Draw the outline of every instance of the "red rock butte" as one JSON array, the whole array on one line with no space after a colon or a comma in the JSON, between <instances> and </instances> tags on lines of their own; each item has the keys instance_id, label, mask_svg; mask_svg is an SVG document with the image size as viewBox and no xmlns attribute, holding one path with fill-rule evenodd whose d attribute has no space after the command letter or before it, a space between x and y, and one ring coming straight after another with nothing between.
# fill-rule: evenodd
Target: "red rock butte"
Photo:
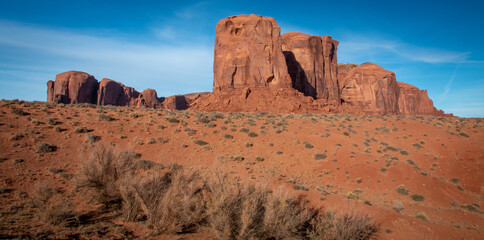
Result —
<instances>
[{"instance_id":1,"label":"red rock butte","mask_svg":"<svg viewBox=\"0 0 484 240\"><path fill-rule=\"evenodd\" d=\"M273 18L253 15L232 16L219 21L216 28L213 73L213 93L198 93L159 98L155 90L147 89L141 93L116 81L104 78L100 83L92 76L84 72L71 71L59 74L54 81L47 81L47 102L70 103L90 103L100 105L111 105L175 109L180 110L190 109L203 111L296 113L333 113L395 115L419 115L452 116L436 109L426 90L421 90L412 85L396 81L396 74L372 63L356 64L337 64L337 50L339 43L330 36L315 36L294 32L280 34L280 28Z\"/></svg>"}]
</instances>

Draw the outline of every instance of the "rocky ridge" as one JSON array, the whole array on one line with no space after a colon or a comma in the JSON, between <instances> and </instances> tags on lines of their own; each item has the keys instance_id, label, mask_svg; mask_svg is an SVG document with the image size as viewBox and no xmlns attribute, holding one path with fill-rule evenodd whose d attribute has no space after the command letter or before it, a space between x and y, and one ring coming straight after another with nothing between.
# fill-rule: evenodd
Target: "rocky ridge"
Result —
<instances>
[{"instance_id":1,"label":"rocky ridge","mask_svg":"<svg viewBox=\"0 0 484 240\"><path fill-rule=\"evenodd\" d=\"M386 114L453 116L436 109L426 91L405 83L397 82L395 74L373 63L355 64L337 64L337 49L339 42L330 36L313 36L301 33L293 32L280 35L280 28L273 18L253 15L232 16L218 22L216 29L213 72L214 70L213 93L199 93L166 97L158 97L155 90L147 89L141 93L116 81L104 79L100 82L87 73L72 71L58 74L55 81L47 82L47 101L66 103L91 103L101 105L111 105L176 109L178 110L191 109L202 111L246 112L303 113L322 113L326 112L356 114Z\"/></svg>"},{"instance_id":2,"label":"rocky ridge","mask_svg":"<svg viewBox=\"0 0 484 240\"><path fill-rule=\"evenodd\" d=\"M87 73L78 71L69 71L57 75L55 81L49 80L47 83L47 102L51 102L68 104L85 103L100 105L106 105L155 108L164 108L172 110L182 110L187 109L189 104L199 97L208 93L200 93L183 95L179 95L167 97L158 97L156 91L152 89L146 89L140 93L132 87L128 87L119 82L104 77L99 83L92 75ZM177 102L177 104L172 103Z\"/></svg>"}]
</instances>

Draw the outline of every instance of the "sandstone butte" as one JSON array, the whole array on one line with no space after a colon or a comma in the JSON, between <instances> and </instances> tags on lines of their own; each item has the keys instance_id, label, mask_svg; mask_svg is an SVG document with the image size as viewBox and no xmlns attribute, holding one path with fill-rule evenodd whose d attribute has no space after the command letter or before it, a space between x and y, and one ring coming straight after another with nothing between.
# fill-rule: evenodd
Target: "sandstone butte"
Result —
<instances>
[{"instance_id":1,"label":"sandstone butte","mask_svg":"<svg viewBox=\"0 0 484 240\"><path fill-rule=\"evenodd\" d=\"M147 89L140 93L132 88L106 78L99 82L92 76L84 72L72 71L57 74L55 81L47 81L47 101L67 104L84 103L139 107L163 108L175 110L191 109L202 111L239 112L306 113L330 113L396 115L419 115L452 116L436 109L426 91L405 83L397 82L395 74L373 63L353 64L337 64L337 49L339 42L330 36L315 36L294 32L280 34L280 28L273 18L253 15L232 16L219 21L216 27L213 74L213 92L196 93L166 97L158 97L155 90Z\"/></svg>"}]
</instances>

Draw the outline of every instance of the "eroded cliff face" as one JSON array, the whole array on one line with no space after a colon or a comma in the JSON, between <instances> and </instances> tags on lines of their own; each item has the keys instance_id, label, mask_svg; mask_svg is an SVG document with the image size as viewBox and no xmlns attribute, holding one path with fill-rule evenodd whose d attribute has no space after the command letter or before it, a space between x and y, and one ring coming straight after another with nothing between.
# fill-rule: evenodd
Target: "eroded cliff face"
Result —
<instances>
[{"instance_id":1,"label":"eroded cliff face","mask_svg":"<svg viewBox=\"0 0 484 240\"><path fill-rule=\"evenodd\" d=\"M126 86L116 81L106 78L105 78L100 81L97 101L97 105L103 105L126 106L138 106L137 102L140 95L140 93L133 88Z\"/></svg>"},{"instance_id":2,"label":"eroded cliff face","mask_svg":"<svg viewBox=\"0 0 484 240\"><path fill-rule=\"evenodd\" d=\"M348 72L346 77L342 81L341 99L346 103L360 108L364 112L371 114L399 114L398 101L400 92L394 73L372 63L365 63Z\"/></svg>"},{"instance_id":3,"label":"eroded cliff face","mask_svg":"<svg viewBox=\"0 0 484 240\"><path fill-rule=\"evenodd\" d=\"M437 110L433 105L433 101L429 98L426 90L421 90L414 86L406 83L401 82L397 82L399 86L400 90L400 95L398 103L399 107L399 114L404 115L428 115L445 116L444 112L441 110Z\"/></svg>"},{"instance_id":4,"label":"eroded cliff face","mask_svg":"<svg viewBox=\"0 0 484 240\"><path fill-rule=\"evenodd\" d=\"M349 63L338 63L338 79L340 91L344 86L344 82L343 82L348 73L353 69L359 66L357 65L359 64Z\"/></svg>"},{"instance_id":5,"label":"eroded cliff face","mask_svg":"<svg viewBox=\"0 0 484 240\"><path fill-rule=\"evenodd\" d=\"M291 81L287 69L284 56L282 52L282 48L280 36L280 29L273 18L254 15L238 15L221 20L217 25L216 29L214 61L214 80L213 87L214 91L233 89L248 87L280 87L285 88L290 87Z\"/></svg>"},{"instance_id":6,"label":"eroded cliff face","mask_svg":"<svg viewBox=\"0 0 484 240\"><path fill-rule=\"evenodd\" d=\"M52 83L48 81L48 99L54 102L67 104L86 103L96 103L96 98L98 86L98 81L92 76L84 72L76 71L70 71L61 73L56 76L55 81L52 89Z\"/></svg>"},{"instance_id":7,"label":"eroded cliff face","mask_svg":"<svg viewBox=\"0 0 484 240\"><path fill-rule=\"evenodd\" d=\"M326 112L360 114L445 115L442 111L436 110L426 92L408 84L397 82L394 73L372 63L356 64L337 64L337 49L340 43L329 36L311 36L307 34L293 32L280 35L280 29L273 18L254 15L238 15L221 20L216 26L214 66L213 92L171 96L167 97L158 97L155 90L147 89L141 93L114 80L104 79L99 83L94 77L84 72L72 71L58 74L55 81L47 81L47 101L66 103L92 103L100 105L109 105L160 108L179 110L191 109L205 111L216 111L235 112L240 111L286 113L321 113Z\"/></svg>"},{"instance_id":8,"label":"eroded cliff face","mask_svg":"<svg viewBox=\"0 0 484 240\"><path fill-rule=\"evenodd\" d=\"M282 46L285 57L288 70L292 80L292 87L310 97L324 100L335 105L339 105L340 101L339 95L337 75L337 62L336 53L338 42L327 36L322 37L294 32L286 33L281 36L283 44Z\"/></svg>"}]
</instances>

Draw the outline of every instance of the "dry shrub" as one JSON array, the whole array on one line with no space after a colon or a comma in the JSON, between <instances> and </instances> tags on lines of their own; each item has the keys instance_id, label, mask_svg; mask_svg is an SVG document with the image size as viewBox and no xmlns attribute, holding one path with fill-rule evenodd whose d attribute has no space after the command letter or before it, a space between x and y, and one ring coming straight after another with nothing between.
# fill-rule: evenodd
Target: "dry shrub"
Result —
<instances>
[{"instance_id":1,"label":"dry shrub","mask_svg":"<svg viewBox=\"0 0 484 240\"><path fill-rule=\"evenodd\" d=\"M61 226L67 226L75 224L78 220L71 207L67 198L61 193L45 185L38 185L33 193L31 198L33 206L36 208L35 214L40 220L52 225Z\"/></svg>"},{"instance_id":2,"label":"dry shrub","mask_svg":"<svg viewBox=\"0 0 484 240\"><path fill-rule=\"evenodd\" d=\"M218 175L215 181L210 183L209 188L211 193L207 211L208 215L208 221L215 234L221 239L278 239L302 236L304 235L312 217L317 213L317 210L310 209L302 199L291 197L280 190L275 192L270 191L267 187L262 186L231 184L227 175Z\"/></svg>"},{"instance_id":3,"label":"dry shrub","mask_svg":"<svg viewBox=\"0 0 484 240\"><path fill-rule=\"evenodd\" d=\"M177 233L192 232L202 227L211 228L215 235L221 239L368 239L378 231L378 226L373 223L370 217L352 212L342 215L338 215L311 208L303 198L290 196L281 189L273 192L267 186L248 184L241 185L227 174L190 169L184 169L175 164L162 170L151 169L136 175L134 162L135 154L127 152L116 153L110 148L100 146L94 150L92 156L84 165L78 180L78 186L90 189L94 194L96 200L108 206L112 203L117 203L126 221L145 221L151 227L162 233Z\"/></svg>"},{"instance_id":4,"label":"dry shrub","mask_svg":"<svg viewBox=\"0 0 484 240\"><path fill-rule=\"evenodd\" d=\"M123 213L126 220L130 221L144 219L156 229L160 232L178 233L183 232L193 232L202 224L205 218L206 202L205 198L206 188L206 181L198 171L178 169L172 172L168 172L157 174L145 178L137 177L134 181L131 179L126 179L121 185L121 193L123 201Z\"/></svg>"},{"instance_id":5,"label":"dry shrub","mask_svg":"<svg viewBox=\"0 0 484 240\"><path fill-rule=\"evenodd\" d=\"M335 240L358 239L370 239L371 237L376 235L379 229L379 225L375 224L370 216L352 210L342 214L338 214L328 211L321 214L312 220L312 228L308 236L312 239L328 239Z\"/></svg>"},{"instance_id":6,"label":"dry shrub","mask_svg":"<svg viewBox=\"0 0 484 240\"><path fill-rule=\"evenodd\" d=\"M87 188L93 195L93 199L103 204L107 207L116 206L116 204L121 202L121 197L118 184L122 178L133 176L135 168L134 165L135 153L127 151L123 152L116 152L110 147L106 147L102 145L95 146L89 159L83 163L80 173L77 177L76 184L78 188Z\"/></svg>"}]
</instances>

